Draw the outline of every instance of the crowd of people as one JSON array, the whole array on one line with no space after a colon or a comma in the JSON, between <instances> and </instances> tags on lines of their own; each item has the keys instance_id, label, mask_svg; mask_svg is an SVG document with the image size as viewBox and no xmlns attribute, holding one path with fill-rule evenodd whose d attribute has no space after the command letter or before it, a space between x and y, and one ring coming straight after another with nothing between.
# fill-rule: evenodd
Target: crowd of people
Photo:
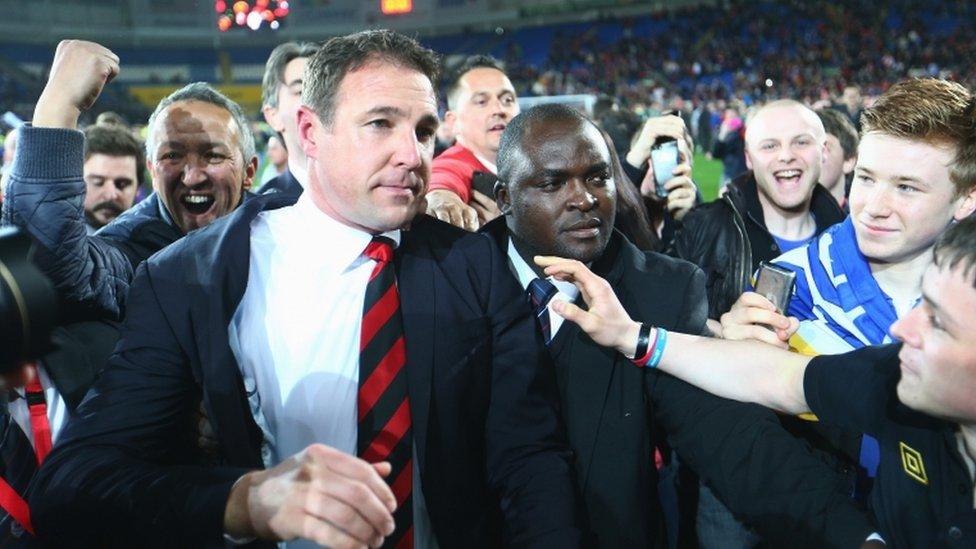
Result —
<instances>
[{"instance_id":1,"label":"crowd of people","mask_svg":"<svg viewBox=\"0 0 976 549\"><path fill-rule=\"evenodd\" d=\"M444 75L437 54L402 34L379 30L275 47L265 66L262 115L276 133L266 162L274 172L258 187L258 147L243 109L205 82L191 83L162 99L146 122L145 143L111 116L80 129L79 120L124 66L110 49L92 42L62 41L30 122L17 130L15 156L4 176L3 222L25 231L34 241L32 260L54 283L62 309L53 351L4 375L9 394L0 444L0 535L10 546L219 546L224 544L350 547L967 547L976 536L976 355L971 348L976 317L976 100L967 86L946 78L900 79L863 107L852 94L828 109L797 87L795 97L763 101L719 129L716 144L740 139L723 196L703 204L692 160L701 129L680 111L649 117L629 133L613 121L627 106L622 95L589 114L554 101L520 112L518 87L498 60L476 55ZM784 307L753 285L756 271L772 267L796 277ZM651 152L672 142L676 161L664 170ZM152 192L137 200L144 176Z\"/></svg>"}]
</instances>

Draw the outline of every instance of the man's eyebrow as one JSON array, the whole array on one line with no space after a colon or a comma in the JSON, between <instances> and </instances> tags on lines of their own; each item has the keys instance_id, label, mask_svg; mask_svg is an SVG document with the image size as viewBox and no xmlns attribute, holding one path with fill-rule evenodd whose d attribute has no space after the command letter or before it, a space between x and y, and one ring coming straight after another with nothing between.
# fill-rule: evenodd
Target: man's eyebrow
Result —
<instances>
[{"instance_id":1,"label":"man's eyebrow","mask_svg":"<svg viewBox=\"0 0 976 549\"><path fill-rule=\"evenodd\" d=\"M370 109L364 114L367 116L382 115L384 116L401 118L406 116L406 112L402 109L392 106L378 106Z\"/></svg>"}]
</instances>

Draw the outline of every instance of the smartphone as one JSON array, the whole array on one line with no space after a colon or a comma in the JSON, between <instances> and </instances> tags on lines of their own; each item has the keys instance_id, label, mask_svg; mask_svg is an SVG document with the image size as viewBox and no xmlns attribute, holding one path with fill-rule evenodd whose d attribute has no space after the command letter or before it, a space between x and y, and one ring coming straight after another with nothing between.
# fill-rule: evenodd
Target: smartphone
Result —
<instances>
[{"instance_id":1,"label":"smartphone","mask_svg":"<svg viewBox=\"0 0 976 549\"><path fill-rule=\"evenodd\" d=\"M658 198L665 199L668 193L664 185L673 178L673 172L677 167L679 163L679 153L677 141L672 138L658 138L655 142L651 149L650 160L653 167L655 179L655 194Z\"/></svg>"},{"instance_id":2,"label":"smartphone","mask_svg":"<svg viewBox=\"0 0 976 549\"><path fill-rule=\"evenodd\" d=\"M494 199L494 186L497 181L497 177L493 174L479 171L474 171L472 179L472 188L485 195L490 199Z\"/></svg>"},{"instance_id":3,"label":"smartphone","mask_svg":"<svg viewBox=\"0 0 976 549\"><path fill-rule=\"evenodd\" d=\"M761 262L754 291L765 297L775 306L778 313L783 314L787 310L794 290L796 274L795 272L768 262Z\"/></svg>"}]
</instances>

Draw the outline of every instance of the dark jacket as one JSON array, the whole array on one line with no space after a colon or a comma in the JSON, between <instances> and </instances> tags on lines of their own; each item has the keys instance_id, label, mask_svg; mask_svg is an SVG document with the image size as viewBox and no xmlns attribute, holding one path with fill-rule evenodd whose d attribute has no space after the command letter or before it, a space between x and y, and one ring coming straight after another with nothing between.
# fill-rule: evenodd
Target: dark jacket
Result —
<instances>
[{"instance_id":1,"label":"dark jacket","mask_svg":"<svg viewBox=\"0 0 976 549\"><path fill-rule=\"evenodd\" d=\"M261 468L262 433L255 421L239 367L230 346L227 328L247 286L251 222L260 211L294 203L294 195L274 193L257 197L229 215L190 235L141 264L133 281L127 314L116 352L36 477L29 500L37 533L54 546L140 546L201 547L221 544L224 510L232 485L246 470ZM411 416L418 468L433 530L441 547L493 547L503 542L511 546L576 547L579 543L577 500L570 456L558 417L555 379L530 312L501 255L489 239L423 216L404 234L395 259L405 338ZM202 401L218 441L219 464L203 464L194 428Z\"/></svg>"},{"instance_id":2,"label":"dark jacket","mask_svg":"<svg viewBox=\"0 0 976 549\"><path fill-rule=\"evenodd\" d=\"M751 282L751 277L761 261L769 261L782 254L775 240L767 230L755 180L751 171L730 182L726 195L715 201L697 206L685 216L669 253L692 262L704 270L709 307L709 317L715 319L727 312ZM843 220L846 215L826 189L818 184L814 187L811 208L817 224L816 234Z\"/></svg>"},{"instance_id":3,"label":"dark jacket","mask_svg":"<svg viewBox=\"0 0 976 549\"><path fill-rule=\"evenodd\" d=\"M84 137L81 131L49 128L35 128L28 125L20 130L19 143L3 206L4 223L15 224L30 234L35 244L34 261L54 283L62 302L63 320L67 322L105 318L116 320L122 319L129 285L138 264L154 253L182 237L183 233L173 222L155 192L91 236L87 234L84 213L86 186L83 177L84 155ZM254 195L245 192L244 200Z\"/></svg>"},{"instance_id":4,"label":"dark jacket","mask_svg":"<svg viewBox=\"0 0 976 549\"><path fill-rule=\"evenodd\" d=\"M723 164L723 176L727 179L734 179L742 174L747 172L748 168L745 159L745 144L744 137L741 131L731 131L723 139L714 141L711 152L714 157L721 160Z\"/></svg>"},{"instance_id":5,"label":"dark jacket","mask_svg":"<svg viewBox=\"0 0 976 549\"><path fill-rule=\"evenodd\" d=\"M774 546L855 547L870 533L871 525L847 500L842 480L780 427L775 413L762 407L719 398L655 369L635 367L625 356L594 343L576 324L564 322L548 347L555 364L563 417L576 458L575 464L594 546L609 548L665 547L663 516L657 494L658 474L654 466L653 449L665 436L684 461L715 486L716 491L742 518L757 526ZM704 274L692 264L652 252L640 251L617 231L591 269L608 281L632 318L685 333L701 333L705 328ZM509 236L503 217L481 229L495 239L501 250L507 250ZM666 432L656 432L656 421Z\"/></svg>"},{"instance_id":6,"label":"dark jacket","mask_svg":"<svg viewBox=\"0 0 976 549\"><path fill-rule=\"evenodd\" d=\"M266 194L274 192L281 192L293 194L297 196L301 194L304 189L287 167L284 172L276 177L268 181L257 190L258 194Z\"/></svg>"}]
</instances>

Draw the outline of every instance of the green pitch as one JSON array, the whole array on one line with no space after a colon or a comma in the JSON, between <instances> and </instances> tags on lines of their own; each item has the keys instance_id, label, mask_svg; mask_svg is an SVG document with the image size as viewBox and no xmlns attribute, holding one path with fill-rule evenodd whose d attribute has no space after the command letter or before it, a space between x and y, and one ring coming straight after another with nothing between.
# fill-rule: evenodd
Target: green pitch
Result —
<instances>
[{"instance_id":1,"label":"green pitch","mask_svg":"<svg viewBox=\"0 0 976 549\"><path fill-rule=\"evenodd\" d=\"M717 197L722 169L722 163L717 160L709 160L701 153L694 154L693 171L693 177L703 197L706 202L714 200Z\"/></svg>"}]
</instances>

